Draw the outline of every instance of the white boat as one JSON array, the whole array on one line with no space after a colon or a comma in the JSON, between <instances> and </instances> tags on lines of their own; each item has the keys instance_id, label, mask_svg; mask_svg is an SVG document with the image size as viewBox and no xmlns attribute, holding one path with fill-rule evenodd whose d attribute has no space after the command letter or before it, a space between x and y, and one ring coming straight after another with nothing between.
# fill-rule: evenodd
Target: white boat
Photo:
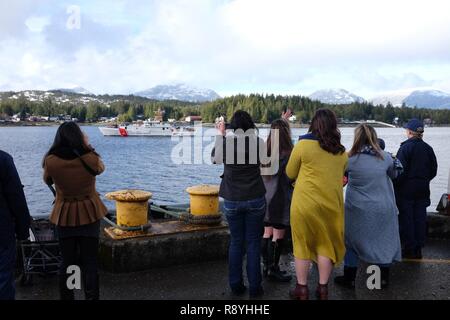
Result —
<instances>
[{"instance_id":1,"label":"white boat","mask_svg":"<svg viewBox=\"0 0 450 320\"><path fill-rule=\"evenodd\" d=\"M128 125L115 126L99 127L99 129L104 136L120 136L124 137L131 136L191 136L195 134L195 129L191 127L176 127L169 124L159 121L155 121L147 120L142 123L139 123Z\"/></svg>"}]
</instances>

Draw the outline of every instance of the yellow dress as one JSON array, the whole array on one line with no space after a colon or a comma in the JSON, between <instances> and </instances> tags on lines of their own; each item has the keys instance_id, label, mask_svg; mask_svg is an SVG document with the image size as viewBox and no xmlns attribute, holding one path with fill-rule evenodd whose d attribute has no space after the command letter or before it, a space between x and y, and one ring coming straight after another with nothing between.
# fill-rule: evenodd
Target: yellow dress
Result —
<instances>
[{"instance_id":1,"label":"yellow dress","mask_svg":"<svg viewBox=\"0 0 450 320\"><path fill-rule=\"evenodd\" d=\"M295 145L286 168L286 172L289 178L296 181L291 206L291 225L294 255L298 259L303 259L317 261L317 256L324 256L330 258L336 265L342 261L345 253L344 236L344 211L343 188L343 179L348 159L347 153L334 155L322 149L317 140L311 133L301 137L299 142Z\"/></svg>"}]
</instances>

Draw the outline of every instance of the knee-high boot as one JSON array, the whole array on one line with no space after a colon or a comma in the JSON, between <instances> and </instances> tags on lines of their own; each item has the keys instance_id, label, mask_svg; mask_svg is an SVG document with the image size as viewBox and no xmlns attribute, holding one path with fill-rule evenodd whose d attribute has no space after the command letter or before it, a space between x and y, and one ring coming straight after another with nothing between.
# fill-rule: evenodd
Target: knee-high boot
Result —
<instances>
[{"instance_id":1,"label":"knee-high boot","mask_svg":"<svg viewBox=\"0 0 450 320\"><path fill-rule=\"evenodd\" d=\"M268 279L279 282L288 282L291 280L291 276L286 274L285 272L280 270L279 264L282 250L284 243L283 239L279 239L276 241L271 241L269 244L269 256L272 257L270 267L268 271Z\"/></svg>"},{"instance_id":2,"label":"knee-high boot","mask_svg":"<svg viewBox=\"0 0 450 320\"><path fill-rule=\"evenodd\" d=\"M269 267L270 267L269 255L269 243L272 242L272 238L263 238L262 241L261 249L261 253L263 265L263 275L266 276L267 276Z\"/></svg>"}]
</instances>

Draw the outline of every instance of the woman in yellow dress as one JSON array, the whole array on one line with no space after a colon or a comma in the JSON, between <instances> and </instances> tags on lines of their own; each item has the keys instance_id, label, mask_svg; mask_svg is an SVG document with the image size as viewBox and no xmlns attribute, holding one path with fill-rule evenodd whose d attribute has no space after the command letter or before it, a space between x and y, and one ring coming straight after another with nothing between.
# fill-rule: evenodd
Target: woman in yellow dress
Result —
<instances>
[{"instance_id":1,"label":"woman in yellow dress","mask_svg":"<svg viewBox=\"0 0 450 320\"><path fill-rule=\"evenodd\" d=\"M343 179L348 159L345 148L340 142L341 137L334 112L328 109L319 109L313 118L308 134L300 137L299 142L295 145L286 168L286 172L289 178L296 181L291 206L291 225L297 283L295 289L291 291L291 297L301 300L306 300L310 297L307 284L308 275L312 261L317 262L319 273L319 282L316 292L317 298L323 300L328 299L328 280L334 265L342 261L345 253L344 238L344 216Z\"/></svg>"}]
</instances>

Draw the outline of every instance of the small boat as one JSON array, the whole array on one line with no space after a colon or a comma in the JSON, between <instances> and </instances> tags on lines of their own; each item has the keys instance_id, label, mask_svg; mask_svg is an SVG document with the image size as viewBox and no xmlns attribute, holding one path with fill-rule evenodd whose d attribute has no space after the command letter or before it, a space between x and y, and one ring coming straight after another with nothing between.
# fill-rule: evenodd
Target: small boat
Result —
<instances>
[{"instance_id":1,"label":"small boat","mask_svg":"<svg viewBox=\"0 0 450 320\"><path fill-rule=\"evenodd\" d=\"M161 121L147 120L141 123L136 123L129 125L120 125L103 127L99 127L99 129L104 136L120 136L124 137L131 136L193 136L195 133L195 129L191 127L185 126L180 126L176 127L167 123Z\"/></svg>"}]
</instances>

